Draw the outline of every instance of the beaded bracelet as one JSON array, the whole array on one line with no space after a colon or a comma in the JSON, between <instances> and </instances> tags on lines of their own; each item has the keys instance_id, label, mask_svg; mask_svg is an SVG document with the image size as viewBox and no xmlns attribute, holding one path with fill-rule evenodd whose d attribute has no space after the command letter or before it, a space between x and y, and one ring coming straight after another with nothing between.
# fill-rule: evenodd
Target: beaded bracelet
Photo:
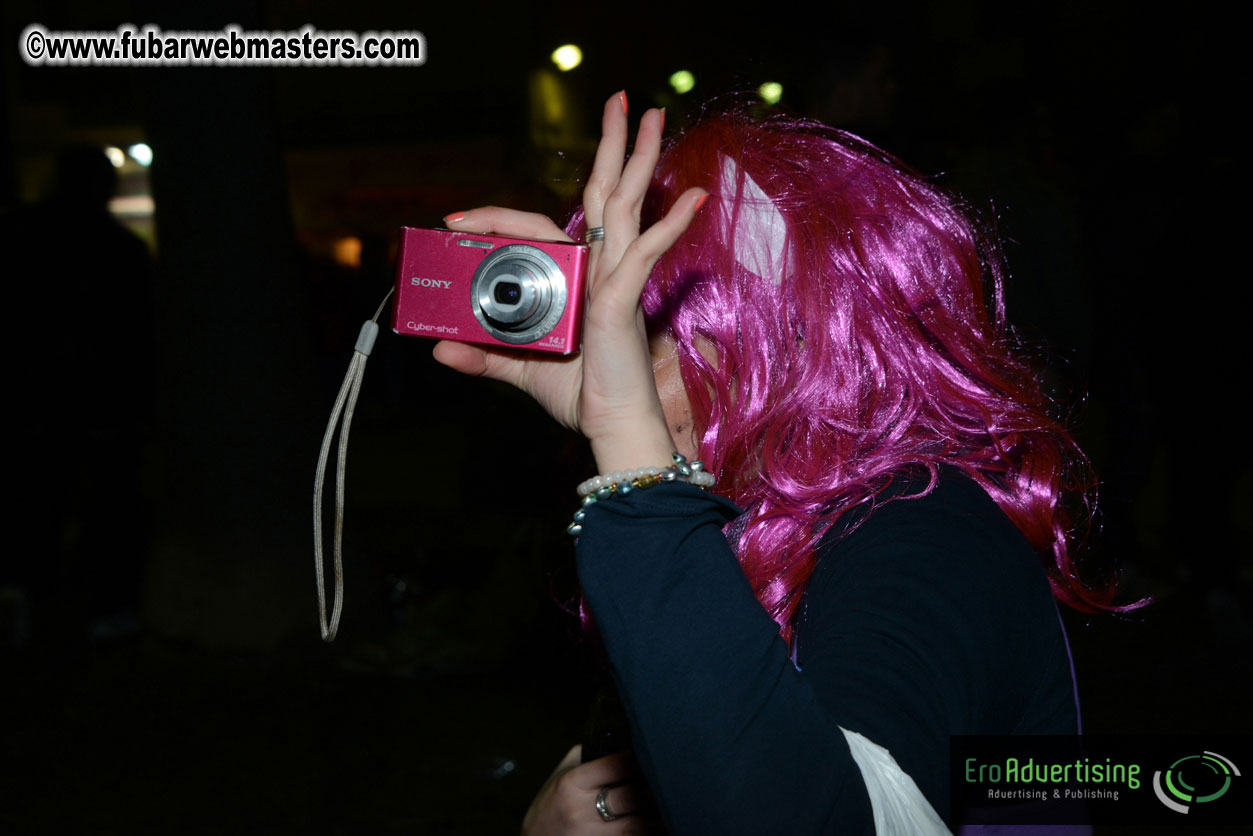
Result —
<instances>
[{"instance_id":1,"label":"beaded bracelet","mask_svg":"<svg viewBox=\"0 0 1253 836\"><path fill-rule=\"evenodd\" d=\"M596 476L580 484L577 491L582 500L582 506L574 513L572 522L567 528L567 533L576 538L582 533L586 507L596 502L618 495L625 495L637 489L645 489L664 482L684 481L702 489L710 488L716 481L714 475L705 471L703 462L696 460L689 464L684 456L676 452L672 456L672 465L668 467L645 467Z\"/></svg>"}]
</instances>

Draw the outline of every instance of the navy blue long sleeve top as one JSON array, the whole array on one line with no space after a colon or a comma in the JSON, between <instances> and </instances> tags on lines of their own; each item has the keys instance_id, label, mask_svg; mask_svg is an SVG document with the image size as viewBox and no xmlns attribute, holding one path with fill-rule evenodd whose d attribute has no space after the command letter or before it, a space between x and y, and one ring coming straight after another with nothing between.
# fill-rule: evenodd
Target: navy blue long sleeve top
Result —
<instances>
[{"instance_id":1,"label":"navy blue long sleeve top","mask_svg":"<svg viewBox=\"0 0 1253 836\"><path fill-rule=\"evenodd\" d=\"M840 726L886 748L950 826L948 737L957 734L1074 734L1078 725L1069 656L1046 577L1031 546L980 487L957 472L944 469L938 487L925 497L883 502L850 532L848 520L826 536L796 621L796 660L754 595L721 529L739 510L725 499L676 482L590 505L576 550L580 579L605 645L630 727L637 757L672 834L873 834L873 820L867 793ZM917 494L926 483L905 480L884 495Z\"/></svg>"}]
</instances>

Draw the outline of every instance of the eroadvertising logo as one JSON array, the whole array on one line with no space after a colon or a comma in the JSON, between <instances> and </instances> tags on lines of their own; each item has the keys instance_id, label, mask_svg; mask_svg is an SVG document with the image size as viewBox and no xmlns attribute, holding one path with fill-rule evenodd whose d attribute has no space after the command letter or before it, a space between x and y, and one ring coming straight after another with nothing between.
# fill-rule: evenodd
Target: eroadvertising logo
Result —
<instances>
[{"instance_id":1,"label":"eroadvertising logo","mask_svg":"<svg viewBox=\"0 0 1253 836\"><path fill-rule=\"evenodd\" d=\"M1247 768L1253 749L1248 735L1131 735L952 737L950 741L951 808L955 824L1012 825L1094 824L1103 826L1160 825L1193 833L1211 826L1246 825L1253 820L1253 794L1242 778L1240 763Z\"/></svg>"},{"instance_id":2,"label":"eroadvertising logo","mask_svg":"<svg viewBox=\"0 0 1253 836\"><path fill-rule=\"evenodd\" d=\"M1188 814L1194 805L1205 804L1219 800L1231 790L1233 777L1240 777L1241 773L1231 760L1214 752L1206 751L1199 755L1188 755L1178 759L1166 771L1158 770L1154 772L1153 785L1157 798L1168 808L1182 814Z\"/></svg>"}]
</instances>

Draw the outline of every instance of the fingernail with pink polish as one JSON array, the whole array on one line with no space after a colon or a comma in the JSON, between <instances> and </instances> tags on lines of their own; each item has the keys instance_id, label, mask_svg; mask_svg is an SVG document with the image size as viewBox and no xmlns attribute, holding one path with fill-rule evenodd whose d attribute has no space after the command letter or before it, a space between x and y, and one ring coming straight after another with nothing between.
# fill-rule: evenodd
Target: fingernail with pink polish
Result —
<instances>
[{"instance_id":1,"label":"fingernail with pink polish","mask_svg":"<svg viewBox=\"0 0 1253 836\"><path fill-rule=\"evenodd\" d=\"M700 210L709 198L709 194L704 192L696 201L693 212L695 212Z\"/></svg>"},{"instance_id":2,"label":"fingernail with pink polish","mask_svg":"<svg viewBox=\"0 0 1253 836\"><path fill-rule=\"evenodd\" d=\"M444 217L443 219L445 223L456 223L462 220L465 216L465 212L455 212Z\"/></svg>"},{"instance_id":3,"label":"fingernail with pink polish","mask_svg":"<svg viewBox=\"0 0 1253 836\"><path fill-rule=\"evenodd\" d=\"M628 104L627 95L624 90L619 92L618 96L624 115L628 115Z\"/></svg>"},{"instance_id":4,"label":"fingernail with pink polish","mask_svg":"<svg viewBox=\"0 0 1253 836\"><path fill-rule=\"evenodd\" d=\"M666 115L666 110L663 106L660 111L661 126L660 126L662 131L664 131Z\"/></svg>"}]
</instances>

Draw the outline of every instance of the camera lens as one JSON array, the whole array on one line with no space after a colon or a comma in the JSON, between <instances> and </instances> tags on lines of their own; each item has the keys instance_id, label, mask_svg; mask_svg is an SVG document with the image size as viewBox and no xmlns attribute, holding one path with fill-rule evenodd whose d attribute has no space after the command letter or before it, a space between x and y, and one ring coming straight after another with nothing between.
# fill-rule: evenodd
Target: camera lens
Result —
<instances>
[{"instance_id":1,"label":"camera lens","mask_svg":"<svg viewBox=\"0 0 1253 836\"><path fill-rule=\"evenodd\" d=\"M480 264L471 283L471 300L474 314L487 333L501 341L516 344L535 342L551 331L562 317L566 303L566 277L552 257L539 248L522 244L502 246L484 258Z\"/></svg>"},{"instance_id":2,"label":"camera lens","mask_svg":"<svg viewBox=\"0 0 1253 836\"><path fill-rule=\"evenodd\" d=\"M518 283L510 281L502 281L497 283L494 289L494 294L496 302L503 305L516 305L521 298L522 292L521 286Z\"/></svg>"},{"instance_id":3,"label":"camera lens","mask_svg":"<svg viewBox=\"0 0 1253 836\"><path fill-rule=\"evenodd\" d=\"M479 307L486 318L497 326L509 331L523 330L532 324L537 314L542 316L542 310L547 304L547 294L543 281L528 264L515 262L502 264L486 273L483 285L479 291Z\"/></svg>"}]
</instances>

